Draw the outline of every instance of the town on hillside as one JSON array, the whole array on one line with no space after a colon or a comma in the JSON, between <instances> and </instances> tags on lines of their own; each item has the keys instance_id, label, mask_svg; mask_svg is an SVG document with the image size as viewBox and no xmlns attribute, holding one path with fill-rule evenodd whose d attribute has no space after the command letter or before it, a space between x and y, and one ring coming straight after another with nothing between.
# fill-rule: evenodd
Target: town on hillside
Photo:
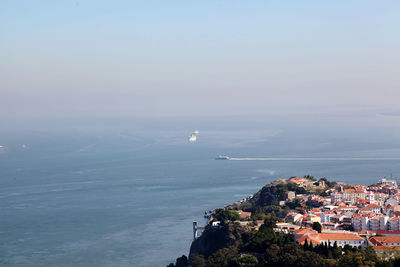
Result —
<instances>
[{"instance_id":1,"label":"town on hillside","mask_svg":"<svg viewBox=\"0 0 400 267\"><path fill-rule=\"evenodd\" d=\"M400 188L395 180L382 179L376 184L368 186L362 185L353 185L341 183L331 182L324 178L318 181L311 176L304 177L293 177L286 180L282 179L271 183L268 191L263 189L255 195L240 201L225 208L234 209L239 217L234 220L238 224L251 227L254 231L258 229L265 221L254 217L254 202L264 206L269 204L284 207L286 212L276 224L274 231L293 234L295 241L301 244L311 244L315 245L322 244L363 248L371 246L377 253L388 251L395 252L400 249L400 207L399 203L400 195ZM209 226L217 227L223 222L216 220L222 216L216 216L215 212L209 215ZM277 188L295 188L295 190L278 191ZM253 209L247 208L253 200ZM271 196L271 192L276 194Z\"/></svg>"}]
</instances>

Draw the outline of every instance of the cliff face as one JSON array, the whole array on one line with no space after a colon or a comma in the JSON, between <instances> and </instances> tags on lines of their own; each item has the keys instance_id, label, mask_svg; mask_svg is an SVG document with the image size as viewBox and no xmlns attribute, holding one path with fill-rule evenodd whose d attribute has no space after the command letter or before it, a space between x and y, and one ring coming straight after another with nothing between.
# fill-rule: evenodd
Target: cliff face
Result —
<instances>
[{"instance_id":1,"label":"cliff face","mask_svg":"<svg viewBox=\"0 0 400 267\"><path fill-rule=\"evenodd\" d=\"M200 254L207 257L215 252L220 249L229 247L234 246L238 246L242 240L248 240L250 234L250 230L249 228L238 225L229 224L224 226L217 227L207 226L205 230L201 236L197 240L193 241L190 250L189 258L195 254Z\"/></svg>"}]
</instances>

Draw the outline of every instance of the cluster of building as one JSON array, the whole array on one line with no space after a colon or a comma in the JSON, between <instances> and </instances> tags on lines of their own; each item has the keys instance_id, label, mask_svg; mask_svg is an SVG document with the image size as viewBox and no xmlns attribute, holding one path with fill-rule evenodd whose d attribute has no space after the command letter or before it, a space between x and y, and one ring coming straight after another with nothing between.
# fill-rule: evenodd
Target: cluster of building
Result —
<instances>
[{"instance_id":1,"label":"cluster of building","mask_svg":"<svg viewBox=\"0 0 400 267\"><path fill-rule=\"evenodd\" d=\"M286 217L286 221L293 223L283 227L278 226L279 230L285 230L290 228L290 225L302 225L304 228L287 230L293 233L297 242L301 243L310 242L314 244L318 244L330 242L333 246L334 241L339 246L349 245L358 247L373 246L375 250L395 249L400 249L400 207L399 203L400 195L400 189L395 180L381 179L377 184L372 186L336 184L336 186L325 191L326 198L315 194L305 195L297 195L292 192L287 193L287 201L293 201L298 199L307 204L307 209L302 212L290 211ZM310 186L310 181L308 183L300 178L295 178L289 181L294 182L300 186ZM321 234L315 231L310 229L315 221L321 223L322 228Z\"/></svg>"},{"instance_id":2,"label":"cluster of building","mask_svg":"<svg viewBox=\"0 0 400 267\"><path fill-rule=\"evenodd\" d=\"M287 214L285 223L277 223L275 231L293 234L297 242L301 244L307 242L314 245L323 244L342 247L349 246L363 248L371 245L376 251L400 251L400 188L395 180L382 179L375 185L369 186L338 183L334 186L328 187L324 180L317 181L307 178L296 178L289 179L289 182L294 183L308 191L319 192L314 194L297 194L293 191L286 192L286 200L280 201L279 205L284 205L290 202L305 203L302 211L291 211ZM237 210L240 217L239 224L249 226L256 230L263 224L264 220L250 221L251 212ZM212 214L210 210L208 219L212 222L212 227L219 227L220 221L212 221ZM321 232L311 229L315 221L321 225ZM248 201L251 197L239 201L236 205ZM287 183L286 179L278 182Z\"/></svg>"}]
</instances>

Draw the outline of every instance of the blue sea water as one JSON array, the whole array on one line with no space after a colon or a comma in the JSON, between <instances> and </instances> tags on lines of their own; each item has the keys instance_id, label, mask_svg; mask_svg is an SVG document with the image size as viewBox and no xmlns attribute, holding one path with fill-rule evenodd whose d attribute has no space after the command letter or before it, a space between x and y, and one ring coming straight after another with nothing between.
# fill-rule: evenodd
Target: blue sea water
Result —
<instances>
[{"instance_id":1,"label":"blue sea water","mask_svg":"<svg viewBox=\"0 0 400 267\"><path fill-rule=\"evenodd\" d=\"M400 140L397 127L392 124L370 124L367 119L362 125L335 121L335 123L316 123L312 120L300 124L295 121L283 122L276 120L254 119L182 120L116 120L30 122L6 128L0 133L0 145L6 146L0 150L0 266L165 266L177 257L188 253L192 237L192 224L194 220L201 222L204 211L222 206L243 198L259 190L266 182L276 179L309 174L343 182L369 184L384 176L400 174ZM295 157L330 158L393 158L385 160L353 160L297 161L285 160L263 161L217 161L213 159L221 153L234 157L264 157L287 158ZM188 143L187 136L197 128L200 132L197 143Z\"/></svg>"}]
</instances>

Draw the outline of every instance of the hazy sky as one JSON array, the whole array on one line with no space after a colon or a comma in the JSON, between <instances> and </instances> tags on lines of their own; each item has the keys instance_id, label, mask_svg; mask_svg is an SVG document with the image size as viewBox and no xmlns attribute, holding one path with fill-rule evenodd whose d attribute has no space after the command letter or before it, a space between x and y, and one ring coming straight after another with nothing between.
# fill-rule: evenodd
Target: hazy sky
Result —
<instances>
[{"instance_id":1,"label":"hazy sky","mask_svg":"<svg viewBox=\"0 0 400 267\"><path fill-rule=\"evenodd\" d=\"M327 107L398 107L400 97L400 1L281 1L188 0L176 1L85 1L36 1L0 0L0 116L4 118L21 117L72 117L125 115L130 116L155 116L244 113L255 114L270 109L282 110L296 105L304 108Z\"/></svg>"}]
</instances>

